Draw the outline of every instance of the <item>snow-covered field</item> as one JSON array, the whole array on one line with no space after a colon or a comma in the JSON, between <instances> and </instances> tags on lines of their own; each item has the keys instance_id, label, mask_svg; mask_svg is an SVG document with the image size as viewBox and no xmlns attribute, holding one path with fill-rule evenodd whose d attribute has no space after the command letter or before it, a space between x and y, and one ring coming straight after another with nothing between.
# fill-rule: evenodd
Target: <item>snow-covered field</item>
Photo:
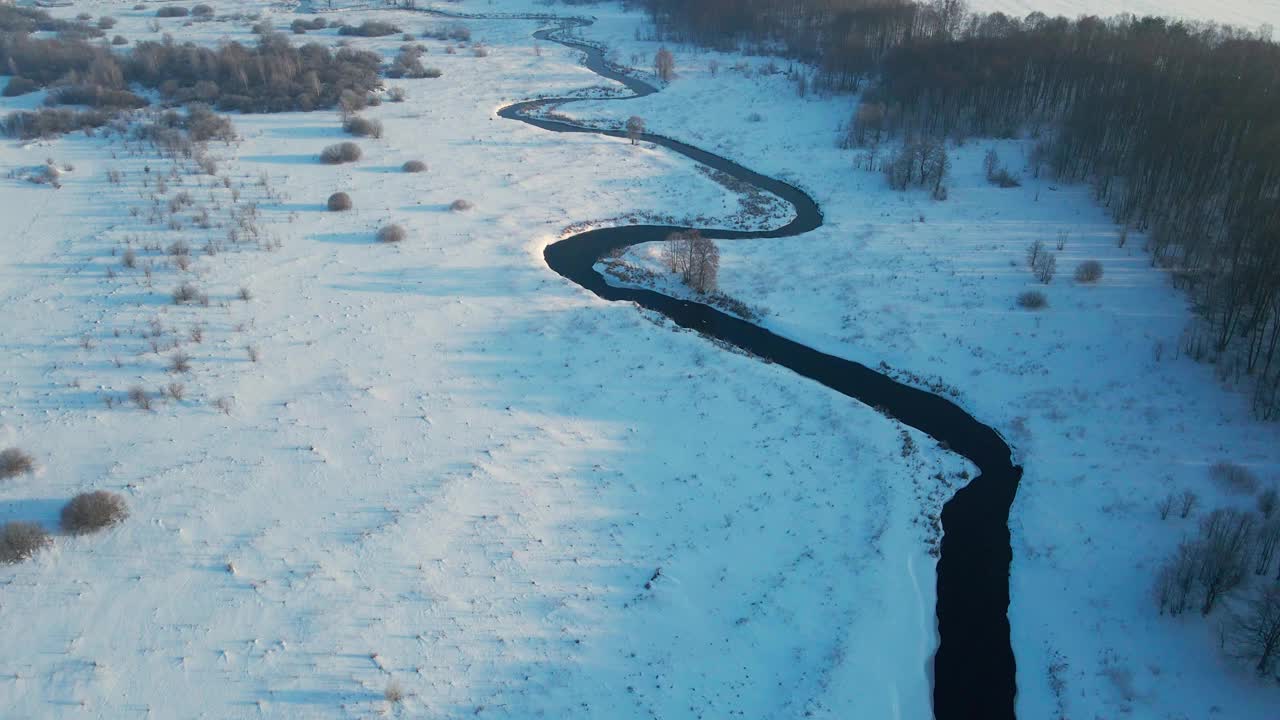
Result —
<instances>
[{"instance_id":1,"label":"snow-covered field","mask_svg":"<svg viewBox=\"0 0 1280 720\"><path fill-rule=\"evenodd\" d=\"M122 249L185 239L196 249L227 228L168 230L144 221L164 161L101 137L0 145L0 175L53 160L74 165L59 190L3 178L0 349L0 440L35 453L40 472L0 484L0 518L55 522L61 502L84 489L108 488L128 498L132 519L100 536L64 537L32 562L0 568L0 713L5 717L365 717L381 713L437 717L927 717L934 592L931 518L970 467L867 408L623 306L600 302L548 271L540 254L571 223L667 217L730 225L740 198L679 158L617 139L553 135L494 116L509 101L601 84L562 46L532 41L533 21L467 21L488 57L424 40L441 79L393 81L409 98L366 111L388 129L355 166L320 166L315 154L345 137L333 112L234 117L242 141L211 149L244 202L258 200L263 242L195 256L187 272L152 251L153 275L120 266ZM996 190L980 179L982 141L957 150L949 201L891 193L832 144L851 99L795 99L785 78L758 72L769 61L677 49L677 82L646 100L570 104L561 113L612 122L639 113L651 127L804 186L822 203L828 224L810 237L722 244L724 290L767 311L763 324L829 352L909 371L957 389L959 402L1010 437L1028 471L1014 509L1013 626L1022 716L1271 718L1277 692L1219 657L1213 623L1157 618L1148 593L1153 570L1195 520L1159 521L1153 500L1170 489L1196 488L1206 505L1249 500L1216 496L1204 468L1226 457L1276 475L1276 429L1249 421L1244 399L1177 353L1188 310L1131 237L1125 248L1086 190L1025 179L1022 189ZM1012 297L1032 282L1021 261L1032 238L1053 242L1067 233L1046 312L1015 310ZM608 43L622 62L652 57L655 46L634 40L638 18L602 4L586 37ZM113 14L127 38L160 38L132 2L80 2L56 13ZM180 41L252 40L248 23L160 21ZM187 190L222 223L233 200L220 182L179 174L164 196ZM102 399L183 381L186 396L146 412ZM215 3L219 14L258 11L282 28L297 16L286 7L239 0ZM1107 274L1096 287L1074 286L1069 273L1082 258L1101 259ZM444 21L405 12L357 12L417 31ZM171 304L170 291L187 278L210 295L210 306ZM550 9L527 0L451 4L470 12ZM393 247L372 241L385 222L404 224L410 239ZM324 213L323 200L337 189L352 193L353 213ZM174 341L193 359L190 374L167 373ZM391 57L401 39L354 40ZM400 163L419 157L431 166L427 174L400 174ZM1016 171L1024 147L1006 142L998 150ZM0 100L1 110L33 106L39 95ZM392 683L409 695L400 706L383 699ZM446 210L459 197L476 203L469 213ZM920 449L904 459L902 432ZM331 29L305 39L337 42Z\"/></svg>"},{"instance_id":2,"label":"snow-covered field","mask_svg":"<svg viewBox=\"0 0 1280 720\"><path fill-rule=\"evenodd\" d=\"M1190 316L1185 300L1149 262L1137 233L1118 248L1120 231L1090 199L1089 190L1029 176L1025 143L976 141L950 149L954 166L948 201L935 203L925 192L891 193L880 174L854 169L859 152L835 150L834 142L853 105L848 98L797 98L785 75L767 73L768 58L743 58L678 48L677 79L664 92L626 104L575 103L562 112L598 123L640 113L654 131L687 140L808 189L825 209L826 226L800 239L722 242L721 290L765 312L764 326L828 352L873 365L885 362L905 378L947 393L1010 438L1027 470L1011 520L1015 546L1011 617L1019 671L1019 712L1021 717L1117 717L1274 717L1278 692L1220 654L1217 617L1171 620L1157 616L1150 593L1156 568L1195 527L1195 518L1160 521L1155 502L1170 491L1194 490L1206 506L1253 507L1253 496L1225 495L1209 481L1207 467L1220 460L1239 461L1273 484L1280 468L1276 426L1253 422L1242 387L1181 356L1181 336ZM657 45L637 42L629 19L604 14L585 34L616 48L618 60L651 57ZM1025 250L1037 238L1058 255L1058 275L1048 287L1039 286L1026 267ZM998 190L984 180L981 160L990 147L1023 179L1022 188ZM1096 286L1074 283L1071 273L1086 258L1102 261L1106 274ZM1022 290L1044 289L1051 306L1038 314L1021 309L1013 301ZM624 260L662 273L656 247L637 247Z\"/></svg>"},{"instance_id":3,"label":"snow-covered field","mask_svg":"<svg viewBox=\"0 0 1280 720\"><path fill-rule=\"evenodd\" d=\"M53 550L0 571L0 716L7 717L366 717L383 712L436 717L926 716L933 599L932 516L967 467L913 432L917 454L901 458L903 429L879 415L776 368L727 352L627 307L604 304L548 271L540 253L569 223L641 214L736 214L739 199L683 161L621 140L555 136L493 116L509 100L598 84L567 49L530 40L534 22L468 22L490 53L482 58L429 39L426 63L444 70L440 80L395 81L410 97L366 112L386 123L386 139L362 141L364 161L336 168L314 160L321 147L344 138L334 112L235 117L242 142L210 148L245 203L258 200L262 244L241 243L209 257L198 249L228 228L170 230L145 222L160 175L169 198L184 190L225 224L232 192L210 177L168 176L169 162L118 141L73 134L52 142L0 144L0 173L55 162L74 165L59 189L1 180L6 249L0 256L2 439L36 455L40 472L0 483L0 519L37 520L54 529L59 505L80 490L103 488L124 494L133 510L129 521L100 535L57 537ZM131 2L84 2L55 12L113 14L127 38L159 38ZM163 21L176 39L252 41L247 23ZM122 399L134 384L151 390L182 381L186 395L143 412ZM210 296L209 306L172 304L169 292L187 278ZM195 249L188 272L153 250L183 238ZM411 237L395 247L374 243L373 230L389 220L405 225ZM256 9L282 27L295 16L257 3L220 2L218 13ZM353 213L324 213L322 202L335 189L352 193ZM360 13L391 18L416 32L439 21L404 13ZM167 373L175 342L192 357L190 374ZM400 163L419 157L431 166L427 174L400 174ZM354 42L392 55L400 38ZM383 699L393 682L409 695L399 707ZM139 252L138 268L122 267L126 244ZM445 210L458 197L476 203L470 213ZM3 100L4 109L34 105L31 96ZM332 29L307 38L335 43Z\"/></svg>"}]
</instances>

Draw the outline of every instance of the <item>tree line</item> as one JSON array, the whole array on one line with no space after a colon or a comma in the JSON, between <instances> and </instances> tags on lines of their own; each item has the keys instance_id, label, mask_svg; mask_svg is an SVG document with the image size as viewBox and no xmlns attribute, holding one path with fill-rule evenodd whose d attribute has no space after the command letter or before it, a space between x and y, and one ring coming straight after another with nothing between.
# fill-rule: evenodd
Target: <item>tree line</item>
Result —
<instances>
[{"instance_id":1,"label":"tree line","mask_svg":"<svg viewBox=\"0 0 1280 720\"><path fill-rule=\"evenodd\" d=\"M225 110L256 112L308 111L340 104L362 106L365 98L378 87L381 58L377 53L349 48L334 50L315 42L294 47L284 35L263 28L255 45L230 42L213 49L190 43L176 43L170 38L140 43L123 55L87 41L79 32L68 32L41 11L0 7L0 68L12 77L5 93L27 92L42 87L53 87L50 104L82 104L101 109L137 108L147 104L145 99L129 91L131 85L155 89L166 99L177 103L200 102ZM36 36L31 32L48 28L61 28L54 37Z\"/></svg>"},{"instance_id":2,"label":"tree line","mask_svg":"<svg viewBox=\"0 0 1280 720\"><path fill-rule=\"evenodd\" d=\"M1280 419L1280 145L1280 47L1266 35L1218 25L1135 16L1063 18L1033 13L1024 18L968 12L960 0L919 3L894 0L644 0L659 38L734 49L783 51L820 68L815 85L830 90L862 90L860 102L849 123L847 145L873 145L889 139L962 139L973 135L1039 138L1030 159L1033 173L1049 172L1066 181L1087 182L1123 229L1117 242L1125 242L1130 229L1147 233L1151 262L1169 270L1178 285L1188 292L1199 320L1183 347L1192 356L1219 364L1222 374L1254 379L1253 409L1261 418ZM903 160L896 176L900 185L910 164Z\"/></svg>"}]
</instances>

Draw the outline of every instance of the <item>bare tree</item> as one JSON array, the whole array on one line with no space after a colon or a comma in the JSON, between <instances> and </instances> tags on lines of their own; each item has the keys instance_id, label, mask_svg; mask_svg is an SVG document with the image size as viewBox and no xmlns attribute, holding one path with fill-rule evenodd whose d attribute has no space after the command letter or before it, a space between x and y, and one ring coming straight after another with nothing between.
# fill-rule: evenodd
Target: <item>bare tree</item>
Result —
<instances>
[{"instance_id":1,"label":"bare tree","mask_svg":"<svg viewBox=\"0 0 1280 720\"><path fill-rule=\"evenodd\" d=\"M1027 248L1027 263L1033 270L1037 265L1041 256L1046 253L1043 241L1037 239Z\"/></svg>"},{"instance_id":2,"label":"bare tree","mask_svg":"<svg viewBox=\"0 0 1280 720\"><path fill-rule=\"evenodd\" d=\"M930 186L934 199L945 199L945 192L942 184L951 168L951 162L948 156L943 142L931 140L925 143L922 155L922 169L921 176L924 184Z\"/></svg>"},{"instance_id":3,"label":"bare tree","mask_svg":"<svg viewBox=\"0 0 1280 720\"><path fill-rule=\"evenodd\" d=\"M692 238L696 231L679 232L669 235L662 249L662 256L665 263L673 273L684 274L690 262Z\"/></svg>"},{"instance_id":4,"label":"bare tree","mask_svg":"<svg viewBox=\"0 0 1280 720\"><path fill-rule=\"evenodd\" d=\"M625 126L628 137L633 145L637 144L639 138L645 131L645 121L641 117L632 115L626 122Z\"/></svg>"},{"instance_id":5,"label":"bare tree","mask_svg":"<svg viewBox=\"0 0 1280 720\"><path fill-rule=\"evenodd\" d=\"M713 240L697 234L692 242L693 260L685 277L685 283L701 294L715 290L718 278L719 258L718 248Z\"/></svg>"},{"instance_id":6,"label":"bare tree","mask_svg":"<svg viewBox=\"0 0 1280 720\"><path fill-rule=\"evenodd\" d=\"M1234 657L1253 663L1259 676L1266 676L1274 670L1280 658L1280 584L1261 587L1253 597L1232 612L1224 627L1226 639L1229 644L1229 653Z\"/></svg>"},{"instance_id":7,"label":"bare tree","mask_svg":"<svg viewBox=\"0 0 1280 720\"><path fill-rule=\"evenodd\" d=\"M1162 566L1157 577L1155 592L1161 615L1168 612L1172 616L1178 616L1188 608L1191 594L1195 586L1199 561L1199 546L1194 543L1184 542L1179 547L1176 555Z\"/></svg>"},{"instance_id":8,"label":"bare tree","mask_svg":"<svg viewBox=\"0 0 1280 720\"><path fill-rule=\"evenodd\" d=\"M1280 546L1280 517L1272 517L1260 526L1254 539L1255 551L1255 574L1262 575L1267 574Z\"/></svg>"},{"instance_id":9,"label":"bare tree","mask_svg":"<svg viewBox=\"0 0 1280 720\"><path fill-rule=\"evenodd\" d=\"M1255 522L1253 515L1231 509L1218 509L1202 520L1201 527L1199 562L1197 576L1204 593L1204 601L1200 611L1207 616L1221 597L1236 588L1243 580L1246 574Z\"/></svg>"},{"instance_id":10,"label":"bare tree","mask_svg":"<svg viewBox=\"0 0 1280 720\"><path fill-rule=\"evenodd\" d=\"M1193 492L1189 490L1185 490L1180 497L1180 517L1185 519L1193 512L1194 508L1198 501L1198 496Z\"/></svg>"},{"instance_id":11,"label":"bare tree","mask_svg":"<svg viewBox=\"0 0 1280 720\"><path fill-rule=\"evenodd\" d=\"M1056 271L1056 255L1050 252L1044 252L1039 255L1036 263L1032 266L1033 273L1038 281L1044 284L1049 284L1052 280Z\"/></svg>"},{"instance_id":12,"label":"bare tree","mask_svg":"<svg viewBox=\"0 0 1280 720\"><path fill-rule=\"evenodd\" d=\"M988 181L995 180L996 173L1000 166L999 161L999 157L995 149L991 148L986 151L983 164L985 176Z\"/></svg>"},{"instance_id":13,"label":"bare tree","mask_svg":"<svg viewBox=\"0 0 1280 720\"><path fill-rule=\"evenodd\" d=\"M663 249L664 260L673 272L679 273L686 284L699 293L706 293L715 289L718 277L719 257L718 248L712 240L703 236L695 230L684 232L678 232L671 235Z\"/></svg>"},{"instance_id":14,"label":"bare tree","mask_svg":"<svg viewBox=\"0 0 1280 720\"><path fill-rule=\"evenodd\" d=\"M1161 520L1167 519L1175 504L1176 499L1173 493L1168 493L1163 499L1159 501L1157 507Z\"/></svg>"},{"instance_id":15,"label":"bare tree","mask_svg":"<svg viewBox=\"0 0 1280 720\"><path fill-rule=\"evenodd\" d=\"M675 64L674 57L670 51L665 47L661 47L655 55L654 64L656 76L663 82L669 82L675 77Z\"/></svg>"}]
</instances>

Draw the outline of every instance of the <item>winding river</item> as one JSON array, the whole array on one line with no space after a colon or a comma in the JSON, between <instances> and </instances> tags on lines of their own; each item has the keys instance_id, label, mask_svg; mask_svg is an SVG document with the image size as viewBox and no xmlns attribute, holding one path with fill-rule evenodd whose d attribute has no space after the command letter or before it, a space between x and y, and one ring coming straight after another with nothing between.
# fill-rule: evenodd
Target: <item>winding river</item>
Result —
<instances>
[{"instance_id":1,"label":"winding river","mask_svg":"<svg viewBox=\"0 0 1280 720\"><path fill-rule=\"evenodd\" d=\"M780 238L799 235L822 226L823 214L815 201L797 187L752 171L732 161L670 138L646 133L640 139L668 149L783 198L795 207L796 217L784 227L763 231L733 231L724 229L642 225L598 229L570 236L545 248L546 263L559 274L605 300L631 302L661 314L681 326L732 345L869 406L879 407L899 421L923 432L974 463L981 473L944 505L941 516L943 534L937 572L937 616L940 641L933 662L933 707L938 720L998 720L1014 717L1015 669L1008 618L1011 551L1008 515L1023 471L1012 463L1011 449L998 433L945 398L896 381L861 364L824 353L706 305L667 296L651 290L610 286L594 266L604 254L641 243L663 240L673 232L695 229L711 239ZM655 93L658 89L609 65L598 47L564 37L566 30L592 23L588 18L554 19L558 27L536 31L535 36L584 52L586 68L624 85L637 97ZM626 137L623 131L591 128L536 116L537 109L582 98L543 98L505 106L497 114L549 131ZM489 19L552 20L542 15L508 15Z\"/></svg>"}]
</instances>

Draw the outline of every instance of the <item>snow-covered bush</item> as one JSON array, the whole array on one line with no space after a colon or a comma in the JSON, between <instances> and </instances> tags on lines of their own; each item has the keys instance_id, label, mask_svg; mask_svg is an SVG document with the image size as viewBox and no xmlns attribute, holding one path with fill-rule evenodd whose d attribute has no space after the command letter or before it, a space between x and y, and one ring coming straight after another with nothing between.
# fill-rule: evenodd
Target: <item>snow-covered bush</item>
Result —
<instances>
[{"instance_id":1,"label":"snow-covered bush","mask_svg":"<svg viewBox=\"0 0 1280 720\"><path fill-rule=\"evenodd\" d=\"M1017 304L1022 308L1034 310L1041 309L1047 307L1048 303L1047 297L1043 292L1035 290L1028 290L1021 293L1017 296Z\"/></svg>"},{"instance_id":2,"label":"snow-covered bush","mask_svg":"<svg viewBox=\"0 0 1280 720\"><path fill-rule=\"evenodd\" d=\"M1088 260L1079 264L1076 269L1074 275L1077 282L1086 283L1090 283L1097 282L1103 275L1103 268L1102 263L1096 260Z\"/></svg>"},{"instance_id":3,"label":"snow-covered bush","mask_svg":"<svg viewBox=\"0 0 1280 720\"><path fill-rule=\"evenodd\" d=\"M120 495L106 491L94 491L77 495L62 508L61 515L61 526L65 531L75 534L91 533L121 522L129 516L128 505Z\"/></svg>"},{"instance_id":4,"label":"snow-covered bush","mask_svg":"<svg viewBox=\"0 0 1280 720\"><path fill-rule=\"evenodd\" d=\"M1219 461L1211 466L1209 470L1210 476L1224 491L1241 494L1252 494L1256 492L1259 486L1259 481L1257 477L1252 471L1245 467L1229 461Z\"/></svg>"},{"instance_id":5,"label":"snow-covered bush","mask_svg":"<svg viewBox=\"0 0 1280 720\"><path fill-rule=\"evenodd\" d=\"M33 456L21 449L16 447L0 451L0 479L8 479L19 475L32 473L35 468L35 461Z\"/></svg>"},{"instance_id":6,"label":"snow-covered bush","mask_svg":"<svg viewBox=\"0 0 1280 720\"><path fill-rule=\"evenodd\" d=\"M346 192L339 192L331 194L327 201L327 210L337 212L350 210L353 205L351 197Z\"/></svg>"},{"instance_id":7,"label":"snow-covered bush","mask_svg":"<svg viewBox=\"0 0 1280 720\"><path fill-rule=\"evenodd\" d=\"M362 156L362 152L359 146L351 142L343 142L326 147L322 152L319 159L324 163L329 164L339 164L358 161Z\"/></svg>"},{"instance_id":8,"label":"snow-covered bush","mask_svg":"<svg viewBox=\"0 0 1280 720\"><path fill-rule=\"evenodd\" d=\"M9 521L0 528L0 563L10 564L20 562L31 557L40 550L51 545L52 540L49 534L37 524L19 521Z\"/></svg>"},{"instance_id":9,"label":"snow-covered bush","mask_svg":"<svg viewBox=\"0 0 1280 720\"><path fill-rule=\"evenodd\" d=\"M188 282L184 282L172 291L172 297L174 304L179 305L187 304L195 302L200 298L199 290L192 284Z\"/></svg>"},{"instance_id":10,"label":"snow-covered bush","mask_svg":"<svg viewBox=\"0 0 1280 720\"><path fill-rule=\"evenodd\" d=\"M408 236L406 231L401 225L391 224L383 227L378 231L376 237L379 242L388 243L394 243L403 241Z\"/></svg>"},{"instance_id":11,"label":"snow-covered bush","mask_svg":"<svg viewBox=\"0 0 1280 720\"><path fill-rule=\"evenodd\" d=\"M401 34L403 31L398 27L390 23L381 21L366 20L358 26L345 25L340 28L339 34L346 36L375 37L379 37L396 34Z\"/></svg>"},{"instance_id":12,"label":"snow-covered bush","mask_svg":"<svg viewBox=\"0 0 1280 720\"><path fill-rule=\"evenodd\" d=\"M357 116L351 116L346 119L343 124L344 129L347 133L362 137L382 138L383 134L383 126L381 122L377 120L371 120Z\"/></svg>"}]
</instances>

